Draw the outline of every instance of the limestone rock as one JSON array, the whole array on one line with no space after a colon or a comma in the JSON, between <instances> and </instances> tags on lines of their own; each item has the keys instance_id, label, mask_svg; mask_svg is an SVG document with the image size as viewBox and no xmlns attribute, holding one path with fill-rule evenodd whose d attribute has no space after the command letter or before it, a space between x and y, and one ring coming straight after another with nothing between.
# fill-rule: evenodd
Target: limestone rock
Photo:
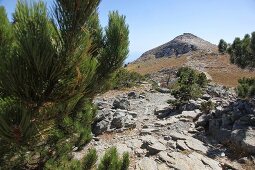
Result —
<instances>
[{"instance_id":1,"label":"limestone rock","mask_svg":"<svg viewBox=\"0 0 255 170\"><path fill-rule=\"evenodd\" d=\"M181 170L194 170L192 169L199 170L220 170L222 169L219 163L219 162L195 152L187 153L189 154L184 154L180 152L172 152L165 155L160 157L160 158L165 160L165 162L167 162L170 167Z\"/></svg>"},{"instance_id":2,"label":"limestone rock","mask_svg":"<svg viewBox=\"0 0 255 170\"><path fill-rule=\"evenodd\" d=\"M153 160L147 157L145 157L137 163L136 168L138 170L158 170L157 163Z\"/></svg>"},{"instance_id":3,"label":"limestone rock","mask_svg":"<svg viewBox=\"0 0 255 170\"><path fill-rule=\"evenodd\" d=\"M183 111L181 115L179 117L189 118L193 120L197 118L198 118L199 115L201 115L201 111L197 109L193 111Z\"/></svg>"},{"instance_id":4,"label":"limestone rock","mask_svg":"<svg viewBox=\"0 0 255 170\"><path fill-rule=\"evenodd\" d=\"M204 145L204 143L196 139L191 137L192 138L190 138L186 140L185 139L185 144L191 149L197 151L199 151L205 154L208 152L208 148Z\"/></svg>"},{"instance_id":5,"label":"limestone rock","mask_svg":"<svg viewBox=\"0 0 255 170\"><path fill-rule=\"evenodd\" d=\"M132 153L132 149L127 146L126 144L118 143L116 146L117 151L119 155L123 155L126 151L127 152L130 154Z\"/></svg>"},{"instance_id":6,"label":"limestone rock","mask_svg":"<svg viewBox=\"0 0 255 170\"><path fill-rule=\"evenodd\" d=\"M174 117L171 117L165 120L156 121L155 123L154 123L156 127L163 127L167 125L170 125L177 122L179 120Z\"/></svg>"},{"instance_id":7,"label":"limestone rock","mask_svg":"<svg viewBox=\"0 0 255 170\"><path fill-rule=\"evenodd\" d=\"M176 144L178 148L180 148L182 150L190 150L190 148L185 144L184 140L177 140Z\"/></svg>"},{"instance_id":8,"label":"limestone rock","mask_svg":"<svg viewBox=\"0 0 255 170\"><path fill-rule=\"evenodd\" d=\"M156 143L155 143L151 145L148 146L147 149L151 155L153 155L159 153L161 151L165 151L166 149L165 145L161 144L163 143L158 142Z\"/></svg>"},{"instance_id":9,"label":"limestone rock","mask_svg":"<svg viewBox=\"0 0 255 170\"><path fill-rule=\"evenodd\" d=\"M185 140L189 138L189 136L176 132L172 132L169 134L173 139L174 140Z\"/></svg>"}]
</instances>

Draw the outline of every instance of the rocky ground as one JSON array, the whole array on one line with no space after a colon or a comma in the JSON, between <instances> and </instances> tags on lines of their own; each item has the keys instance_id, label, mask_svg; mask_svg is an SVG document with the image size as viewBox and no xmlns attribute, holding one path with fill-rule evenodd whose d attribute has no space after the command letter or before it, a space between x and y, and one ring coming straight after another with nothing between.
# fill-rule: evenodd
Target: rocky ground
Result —
<instances>
[{"instance_id":1,"label":"rocky ground","mask_svg":"<svg viewBox=\"0 0 255 170\"><path fill-rule=\"evenodd\" d=\"M114 146L118 149L119 153L129 152L131 157L131 164L130 169L145 170L164 170L171 169L190 170L202 170L209 169L213 170L222 169L255 169L255 157L251 156L255 153L255 112L255 107L244 102L237 100L233 91L216 86L209 86L203 97L195 101L191 101L177 110L167 104L167 99L175 100L167 91L163 89L159 92L154 91L149 83L143 83L141 88L123 92L109 93L97 97L94 102L99 108L96 120L93 129L94 137L92 141L84 150L74 153L75 159L81 159L90 147L96 148L101 157L107 148ZM209 113L205 114L200 109L201 102L211 101L215 104L216 108ZM235 151L231 150L229 146L238 146Z\"/></svg>"}]
</instances>

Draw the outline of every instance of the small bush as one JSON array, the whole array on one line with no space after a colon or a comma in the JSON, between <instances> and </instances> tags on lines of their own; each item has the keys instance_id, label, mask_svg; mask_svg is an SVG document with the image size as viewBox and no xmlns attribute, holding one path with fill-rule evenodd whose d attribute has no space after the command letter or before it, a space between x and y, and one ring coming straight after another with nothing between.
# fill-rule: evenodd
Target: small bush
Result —
<instances>
[{"instance_id":1,"label":"small bush","mask_svg":"<svg viewBox=\"0 0 255 170\"><path fill-rule=\"evenodd\" d=\"M194 70L190 68L186 67L182 67L184 68L180 68L177 73L178 78L179 78L177 83L173 86L172 95L181 103L185 102L191 99L195 99L201 96L202 92L202 88L206 87L207 83L206 75L203 73L198 73Z\"/></svg>"},{"instance_id":2,"label":"small bush","mask_svg":"<svg viewBox=\"0 0 255 170\"><path fill-rule=\"evenodd\" d=\"M125 88L129 88L134 86L138 84L137 83L142 81L145 80L145 77L136 72L131 72L123 68L120 68L115 74L110 82L109 82L112 89L118 89Z\"/></svg>"},{"instance_id":3,"label":"small bush","mask_svg":"<svg viewBox=\"0 0 255 170\"><path fill-rule=\"evenodd\" d=\"M177 99L181 101L187 101L191 99L196 99L201 96L202 92L200 87L196 84L187 85L181 84L178 88L172 91L172 95Z\"/></svg>"},{"instance_id":4,"label":"small bush","mask_svg":"<svg viewBox=\"0 0 255 170\"><path fill-rule=\"evenodd\" d=\"M95 149L90 149L92 150L89 150L88 154L83 158L82 163L82 169L87 170L92 170L90 169L94 168L96 162L98 157Z\"/></svg>"},{"instance_id":5,"label":"small bush","mask_svg":"<svg viewBox=\"0 0 255 170\"><path fill-rule=\"evenodd\" d=\"M122 164L121 169L122 170L128 170L129 164L130 164L129 155L128 153L124 153L123 156Z\"/></svg>"},{"instance_id":6,"label":"small bush","mask_svg":"<svg viewBox=\"0 0 255 170\"><path fill-rule=\"evenodd\" d=\"M239 84L236 90L237 90L237 93L239 97L244 98L251 98L255 96L255 78L243 78L238 81L239 83Z\"/></svg>"},{"instance_id":7,"label":"small bush","mask_svg":"<svg viewBox=\"0 0 255 170\"><path fill-rule=\"evenodd\" d=\"M90 170L94 169L101 170L128 170L129 164L129 155L128 153L124 153L122 159L118 156L117 149L113 147L106 151L106 152L99 164L97 168L96 167L96 162L98 158L97 154L95 149L91 149L84 158L80 161L72 159L72 157L68 156L63 156L56 161L53 159L48 160L45 166L45 169L52 170Z\"/></svg>"},{"instance_id":8,"label":"small bush","mask_svg":"<svg viewBox=\"0 0 255 170\"><path fill-rule=\"evenodd\" d=\"M209 101L201 103L200 109L202 112L207 114L211 112L210 111L214 109L215 107L214 103L212 101Z\"/></svg>"},{"instance_id":9,"label":"small bush","mask_svg":"<svg viewBox=\"0 0 255 170\"><path fill-rule=\"evenodd\" d=\"M206 73L200 73L197 78L197 84L201 87L206 87L207 83L208 84L207 78L205 74Z\"/></svg>"},{"instance_id":10,"label":"small bush","mask_svg":"<svg viewBox=\"0 0 255 170\"><path fill-rule=\"evenodd\" d=\"M129 157L128 153L126 153L123 155L123 159L120 159L118 153L117 154L117 149L113 147L114 148L111 148L107 151L106 152L104 156L100 162L99 166L98 166L97 170L127 170L129 165Z\"/></svg>"},{"instance_id":11,"label":"small bush","mask_svg":"<svg viewBox=\"0 0 255 170\"><path fill-rule=\"evenodd\" d=\"M45 169L48 170L83 170L81 169L81 165L80 161L76 160L72 160L66 157L62 157L62 159L59 159L57 162L52 159L48 160L45 166Z\"/></svg>"}]
</instances>

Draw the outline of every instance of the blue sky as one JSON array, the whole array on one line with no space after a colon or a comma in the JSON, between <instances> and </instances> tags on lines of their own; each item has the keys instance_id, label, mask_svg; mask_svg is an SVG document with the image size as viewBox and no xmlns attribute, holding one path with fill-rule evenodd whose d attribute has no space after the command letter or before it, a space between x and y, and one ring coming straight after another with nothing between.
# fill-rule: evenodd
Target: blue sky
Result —
<instances>
[{"instance_id":1,"label":"blue sky","mask_svg":"<svg viewBox=\"0 0 255 170\"><path fill-rule=\"evenodd\" d=\"M140 56L143 52L167 42L179 35L185 32L190 32L217 45L221 37L231 44L235 37L242 37L247 33L255 32L255 0L156 0L102 0L99 9L100 17L102 26L106 26L108 19L108 12L112 10L117 10L122 14L126 15L130 31L130 53L127 62L132 61ZM16 0L0 0L0 5L4 5L11 19L11 13L14 11ZM52 0L44 0L51 6Z\"/></svg>"}]
</instances>

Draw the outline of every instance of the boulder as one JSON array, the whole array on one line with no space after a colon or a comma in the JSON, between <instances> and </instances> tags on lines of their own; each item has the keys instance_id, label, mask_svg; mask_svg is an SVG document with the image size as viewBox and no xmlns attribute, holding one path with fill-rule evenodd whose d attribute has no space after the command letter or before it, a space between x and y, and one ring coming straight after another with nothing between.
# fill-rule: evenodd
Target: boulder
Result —
<instances>
[{"instance_id":1,"label":"boulder","mask_svg":"<svg viewBox=\"0 0 255 170\"><path fill-rule=\"evenodd\" d=\"M169 106L170 105L160 105L156 107L154 111L154 114L157 115L158 118L162 118L166 117L170 115L172 110Z\"/></svg>"},{"instance_id":2,"label":"boulder","mask_svg":"<svg viewBox=\"0 0 255 170\"><path fill-rule=\"evenodd\" d=\"M151 145L148 145L147 150L148 150L150 155L154 155L160 152L161 151L165 151L166 150L166 146L163 144L159 142L155 143Z\"/></svg>"},{"instance_id":3,"label":"boulder","mask_svg":"<svg viewBox=\"0 0 255 170\"><path fill-rule=\"evenodd\" d=\"M177 141L178 140L185 140L189 138L189 136L176 132L172 132L168 135L171 136L173 140Z\"/></svg>"},{"instance_id":4,"label":"boulder","mask_svg":"<svg viewBox=\"0 0 255 170\"><path fill-rule=\"evenodd\" d=\"M201 98L207 101L211 99L212 97L208 94L204 94Z\"/></svg>"},{"instance_id":5,"label":"boulder","mask_svg":"<svg viewBox=\"0 0 255 170\"><path fill-rule=\"evenodd\" d=\"M194 170L192 169L199 170L222 170L221 166L220 166L219 162L195 152L188 153L174 152L168 153L164 152L160 152L159 155L160 160L167 163L169 167L180 170Z\"/></svg>"},{"instance_id":6,"label":"boulder","mask_svg":"<svg viewBox=\"0 0 255 170\"><path fill-rule=\"evenodd\" d=\"M141 147L143 143L141 140L137 139L131 139L133 140L129 140L125 142L129 148L135 149L136 148L141 148Z\"/></svg>"},{"instance_id":7,"label":"boulder","mask_svg":"<svg viewBox=\"0 0 255 170\"><path fill-rule=\"evenodd\" d=\"M127 128L135 128L136 126L136 119L134 119L131 115L127 115L123 118L124 120L123 119L124 125L124 127Z\"/></svg>"},{"instance_id":8,"label":"boulder","mask_svg":"<svg viewBox=\"0 0 255 170\"><path fill-rule=\"evenodd\" d=\"M201 104L202 103L197 102L199 101L192 100L188 100L190 101L186 104L183 105L183 107L182 105L180 109L183 111L192 111L196 109L199 109Z\"/></svg>"},{"instance_id":9,"label":"boulder","mask_svg":"<svg viewBox=\"0 0 255 170\"><path fill-rule=\"evenodd\" d=\"M138 170L158 170L157 165L157 164L154 160L147 157L145 157L137 163L136 168Z\"/></svg>"},{"instance_id":10,"label":"boulder","mask_svg":"<svg viewBox=\"0 0 255 170\"><path fill-rule=\"evenodd\" d=\"M176 145L179 149L184 150L190 150L190 148L185 144L184 140L177 140Z\"/></svg>"},{"instance_id":11,"label":"boulder","mask_svg":"<svg viewBox=\"0 0 255 170\"><path fill-rule=\"evenodd\" d=\"M238 129L234 130L231 134L231 140L240 150L244 150L246 152L251 154L255 154L255 129L253 128L249 128L245 129Z\"/></svg>"},{"instance_id":12,"label":"boulder","mask_svg":"<svg viewBox=\"0 0 255 170\"><path fill-rule=\"evenodd\" d=\"M96 136L99 135L108 130L108 127L110 123L109 120L103 120L93 125L92 131Z\"/></svg>"},{"instance_id":13,"label":"boulder","mask_svg":"<svg viewBox=\"0 0 255 170\"><path fill-rule=\"evenodd\" d=\"M156 143L159 142L155 137L150 135L145 135L147 136L142 136L141 139L143 143L141 147L141 148L146 149L147 149L148 146Z\"/></svg>"},{"instance_id":14,"label":"boulder","mask_svg":"<svg viewBox=\"0 0 255 170\"><path fill-rule=\"evenodd\" d=\"M96 122L103 121L101 120L107 119L111 119L111 117L113 114L112 110L106 109L102 109L104 110L98 110L96 114L96 116L94 120Z\"/></svg>"},{"instance_id":15,"label":"boulder","mask_svg":"<svg viewBox=\"0 0 255 170\"><path fill-rule=\"evenodd\" d=\"M135 99L139 97L139 94L133 91L129 92L127 95L129 100L130 99Z\"/></svg>"},{"instance_id":16,"label":"boulder","mask_svg":"<svg viewBox=\"0 0 255 170\"><path fill-rule=\"evenodd\" d=\"M135 153L138 157L142 157L146 152L144 149L136 148L138 149L135 149L134 153L135 151Z\"/></svg>"},{"instance_id":17,"label":"boulder","mask_svg":"<svg viewBox=\"0 0 255 170\"><path fill-rule=\"evenodd\" d=\"M124 110L116 110L116 111L113 116L113 118L111 122L111 127L109 128L113 129L128 128L135 128L136 126L136 119L133 118L133 116L128 114L130 112L128 112Z\"/></svg>"},{"instance_id":18,"label":"boulder","mask_svg":"<svg viewBox=\"0 0 255 170\"><path fill-rule=\"evenodd\" d=\"M132 149L127 146L126 144L118 143L117 142L116 147L117 151L119 155L123 155L126 151L127 152L130 154L132 153Z\"/></svg>"},{"instance_id":19,"label":"boulder","mask_svg":"<svg viewBox=\"0 0 255 170\"><path fill-rule=\"evenodd\" d=\"M205 127L209 125L209 121L212 116L209 114L204 114L202 115L201 115L195 123L196 123L196 127L202 126Z\"/></svg>"},{"instance_id":20,"label":"boulder","mask_svg":"<svg viewBox=\"0 0 255 170\"><path fill-rule=\"evenodd\" d=\"M190 137L189 139L185 140L185 143L190 149L201 152L204 154L207 154L208 150L209 150L208 147L205 146L204 143L199 140L198 140L194 138Z\"/></svg>"},{"instance_id":21,"label":"boulder","mask_svg":"<svg viewBox=\"0 0 255 170\"><path fill-rule=\"evenodd\" d=\"M113 109L117 109L130 110L130 102L126 99L122 98L124 99L120 99L118 98L114 100L113 105Z\"/></svg>"},{"instance_id":22,"label":"boulder","mask_svg":"<svg viewBox=\"0 0 255 170\"><path fill-rule=\"evenodd\" d=\"M193 120L198 118L202 113L200 110L197 109L193 111L183 111L181 115L177 117L179 117L188 118Z\"/></svg>"},{"instance_id":23,"label":"boulder","mask_svg":"<svg viewBox=\"0 0 255 170\"><path fill-rule=\"evenodd\" d=\"M117 128L115 129L118 129L124 127L124 119L126 115L125 112L121 111L116 111L113 116L113 118L111 124L111 129Z\"/></svg>"}]
</instances>

